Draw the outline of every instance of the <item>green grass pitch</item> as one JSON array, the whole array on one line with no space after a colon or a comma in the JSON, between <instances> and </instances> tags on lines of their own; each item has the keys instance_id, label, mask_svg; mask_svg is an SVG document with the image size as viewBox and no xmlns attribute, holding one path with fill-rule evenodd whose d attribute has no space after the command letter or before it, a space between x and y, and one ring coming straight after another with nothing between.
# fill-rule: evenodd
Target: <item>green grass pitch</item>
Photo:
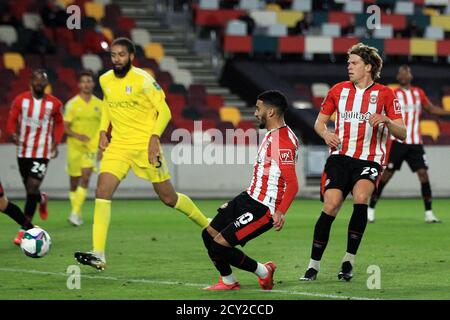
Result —
<instances>
[{"instance_id":1,"label":"green grass pitch","mask_svg":"<svg viewBox=\"0 0 450 320\"><path fill-rule=\"evenodd\" d=\"M230 292L203 292L202 287L217 281L218 275L207 255L202 242L199 228L180 213L155 200L114 200L112 204L112 216L107 245L107 269L100 273L89 267L81 266L80 289L67 289L67 266L76 265L73 255L75 250L91 250L91 240L93 201L87 201L84 207L84 225L78 229L67 223L69 201L49 201L49 220L40 221L37 213L35 223L48 231L52 237L53 245L48 255L40 260L27 257L12 242L17 229L13 221L4 215L0 215L0 299L258 299L340 299L357 298L380 299L450 299L448 287L448 265L449 261L448 242L450 219L450 200L435 200L433 204L434 213L445 222L441 224L426 224L423 219L423 205L421 200L381 200L378 204L376 223L368 225L357 256L353 281L346 283L337 280L337 275L346 247L348 222L352 207L351 201L346 202L333 225L329 243L323 258L318 280L310 283L299 282L298 278L303 274L308 264L313 230L317 218L321 210L321 203L317 200L296 200L288 212L285 227L281 232L270 231L247 244L243 251L261 262L272 260L279 265L274 277L276 284L272 292L264 292L259 289L256 276L239 270L234 271L241 284L241 290ZM381 273L381 289L368 289L367 282L371 275L366 271L370 265L379 266ZM196 200L197 205L211 218L224 200Z\"/></svg>"}]
</instances>

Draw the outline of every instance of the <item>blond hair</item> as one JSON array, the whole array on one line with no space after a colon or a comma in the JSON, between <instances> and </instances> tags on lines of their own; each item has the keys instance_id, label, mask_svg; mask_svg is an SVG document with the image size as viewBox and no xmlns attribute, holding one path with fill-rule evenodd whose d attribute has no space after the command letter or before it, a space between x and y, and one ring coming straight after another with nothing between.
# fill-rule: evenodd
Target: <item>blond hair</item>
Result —
<instances>
[{"instance_id":1,"label":"blond hair","mask_svg":"<svg viewBox=\"0 0 450 320\"><path fill-rule=\"evenodd\" d=\"M362 43L359 43L352 46L347 53L349 57L352 54L358 55L363 61L366 65L369 64L372 66L371 73L372 79L375 80L379 79L383 63L382 59L379 54L377 48L366 45Z\"/></svg>"}]
</instances>

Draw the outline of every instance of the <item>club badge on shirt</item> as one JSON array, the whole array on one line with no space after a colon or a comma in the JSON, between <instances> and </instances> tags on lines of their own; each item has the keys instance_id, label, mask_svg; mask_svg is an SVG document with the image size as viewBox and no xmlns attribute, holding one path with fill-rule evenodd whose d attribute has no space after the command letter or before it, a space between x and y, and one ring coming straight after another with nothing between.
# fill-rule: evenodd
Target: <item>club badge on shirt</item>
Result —
<instances>
[{"instance_id":1,"label":"club badge on shirt","mask_svg":"<svg viewBox=\"0 0 450 320\"><path fill-rule=\"evenodd\" d=\"M395 99L394 102L394 110L395 114L401 114L402 112L401 105L397 99Z\"/></svg>"},{"instance_id":2,"label":"club badge on shirt","mask_svg":"<svg viewBox=\"0 0 450 320\"><path fill-rule=\"evenodd\" d=\"M125 92L126 91L127 94L131 94L132 90L132 87L130 86L126 86L125 90L126 88Z\"/></svg>"}]
</instances>

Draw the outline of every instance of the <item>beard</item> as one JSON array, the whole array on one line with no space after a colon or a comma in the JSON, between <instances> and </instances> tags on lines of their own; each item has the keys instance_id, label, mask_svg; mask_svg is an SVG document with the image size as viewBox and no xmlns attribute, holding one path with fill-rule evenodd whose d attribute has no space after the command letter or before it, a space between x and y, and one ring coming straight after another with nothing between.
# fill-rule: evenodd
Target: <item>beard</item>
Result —
<instances>
[{"instance_id":1,"label":"beard","mask_svg":"<svg viewBox=\"0 0 450 320\"><path fill-rule=\"evenodd\" d=\"M45 90L45 88L39 87L37 88L33 87L33 91L35 96L39 99L40 97L41 99L44 94Z\"/></svg>"},{"instance_id":2,"label":"beard","mask_svg":"<svg viewBox=\"0 0 450 320\"><path fill-rule=\"evenodd\" d=\"M121 68L117 68L114 66L113 65L113 70L116 77L122 78L127 74L131 67L131 59L129 59L126 65Z\"/></svg>"},{"instance_id":3,"label":"beard","mask_svg":"<svg viewBox=\"0 0 450 320\"><path fill-rule=\"evenodd\" d=\"M266 120L265 118L261 118L259 125L259 129L265 129L266 127Z\"/></svg>"}]
</instances>

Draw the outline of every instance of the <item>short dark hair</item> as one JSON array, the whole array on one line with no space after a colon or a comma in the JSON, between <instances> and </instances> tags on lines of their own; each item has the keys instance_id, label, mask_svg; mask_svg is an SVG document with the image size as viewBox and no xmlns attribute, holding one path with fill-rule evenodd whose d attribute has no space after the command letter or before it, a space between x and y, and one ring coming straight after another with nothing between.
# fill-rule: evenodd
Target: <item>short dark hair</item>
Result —
<instances>
[{"instance_id":1,"label":"short dark hair","mask_svg":"<svg viewBox=\"0 0 450 320\"><path fill-rule=\"evenodd\" d=\"M89 70L83 70L78 73L78 77L77 78L79 82L83 76L88 76L92 78L93 81L94 79L94 75L93 71Z\"/></svg>"},{"instance_id":2,"label":"short dark hair","mask_svg":"<svg viewBox=\"0 0 450 320\"><path fill-rule=\"evenodd\" d=\"M31 79L33 79L37 74L41 74L42 75L46 78L48 79L48 75L45 69L40 68L38 69L37 69L32 72L32 76Z\"/></svg>"},{"instance_id":3,"label":"short dark hair","mask_svg":"<svg viewBox=\"0 0 450 320\"><path fill-rule=\"evenodd\" d=\"M260 100L266 105L277 108L279 112L280 115L283 115L288 108L289 105L287 99L283 93L277 90L268 90L258 95L257 99Z\"/></svg>"},{"instance_id":4,"label":"short dark hair","mask_svg":"<svg viewBox=\"0 0 450 320\"><path fill-rule=\"evenodd\" d=\"M111 46L117 45L121 45L127 47L128 52L134 54L136 53L136 50L135 45L131 39L124 37L118 37L120 38L116 38L112 43Z\"/></svg>"},{"instance_id":5,"label":"short dark hair","mask_svg":"<svg viewBox=\"0 0 450 320\"><path fill-rule=\"evenodd\" d=\"M358 43L351 47L348 51L348 56L354 54L360 56L363 61L366 65L369 64L372 66L371 72L372 80L376 80L380 78L381 71L383 64L382 58L380 56L377 48L366 45L362 43Z\"/></svg>"}]
</instances>

